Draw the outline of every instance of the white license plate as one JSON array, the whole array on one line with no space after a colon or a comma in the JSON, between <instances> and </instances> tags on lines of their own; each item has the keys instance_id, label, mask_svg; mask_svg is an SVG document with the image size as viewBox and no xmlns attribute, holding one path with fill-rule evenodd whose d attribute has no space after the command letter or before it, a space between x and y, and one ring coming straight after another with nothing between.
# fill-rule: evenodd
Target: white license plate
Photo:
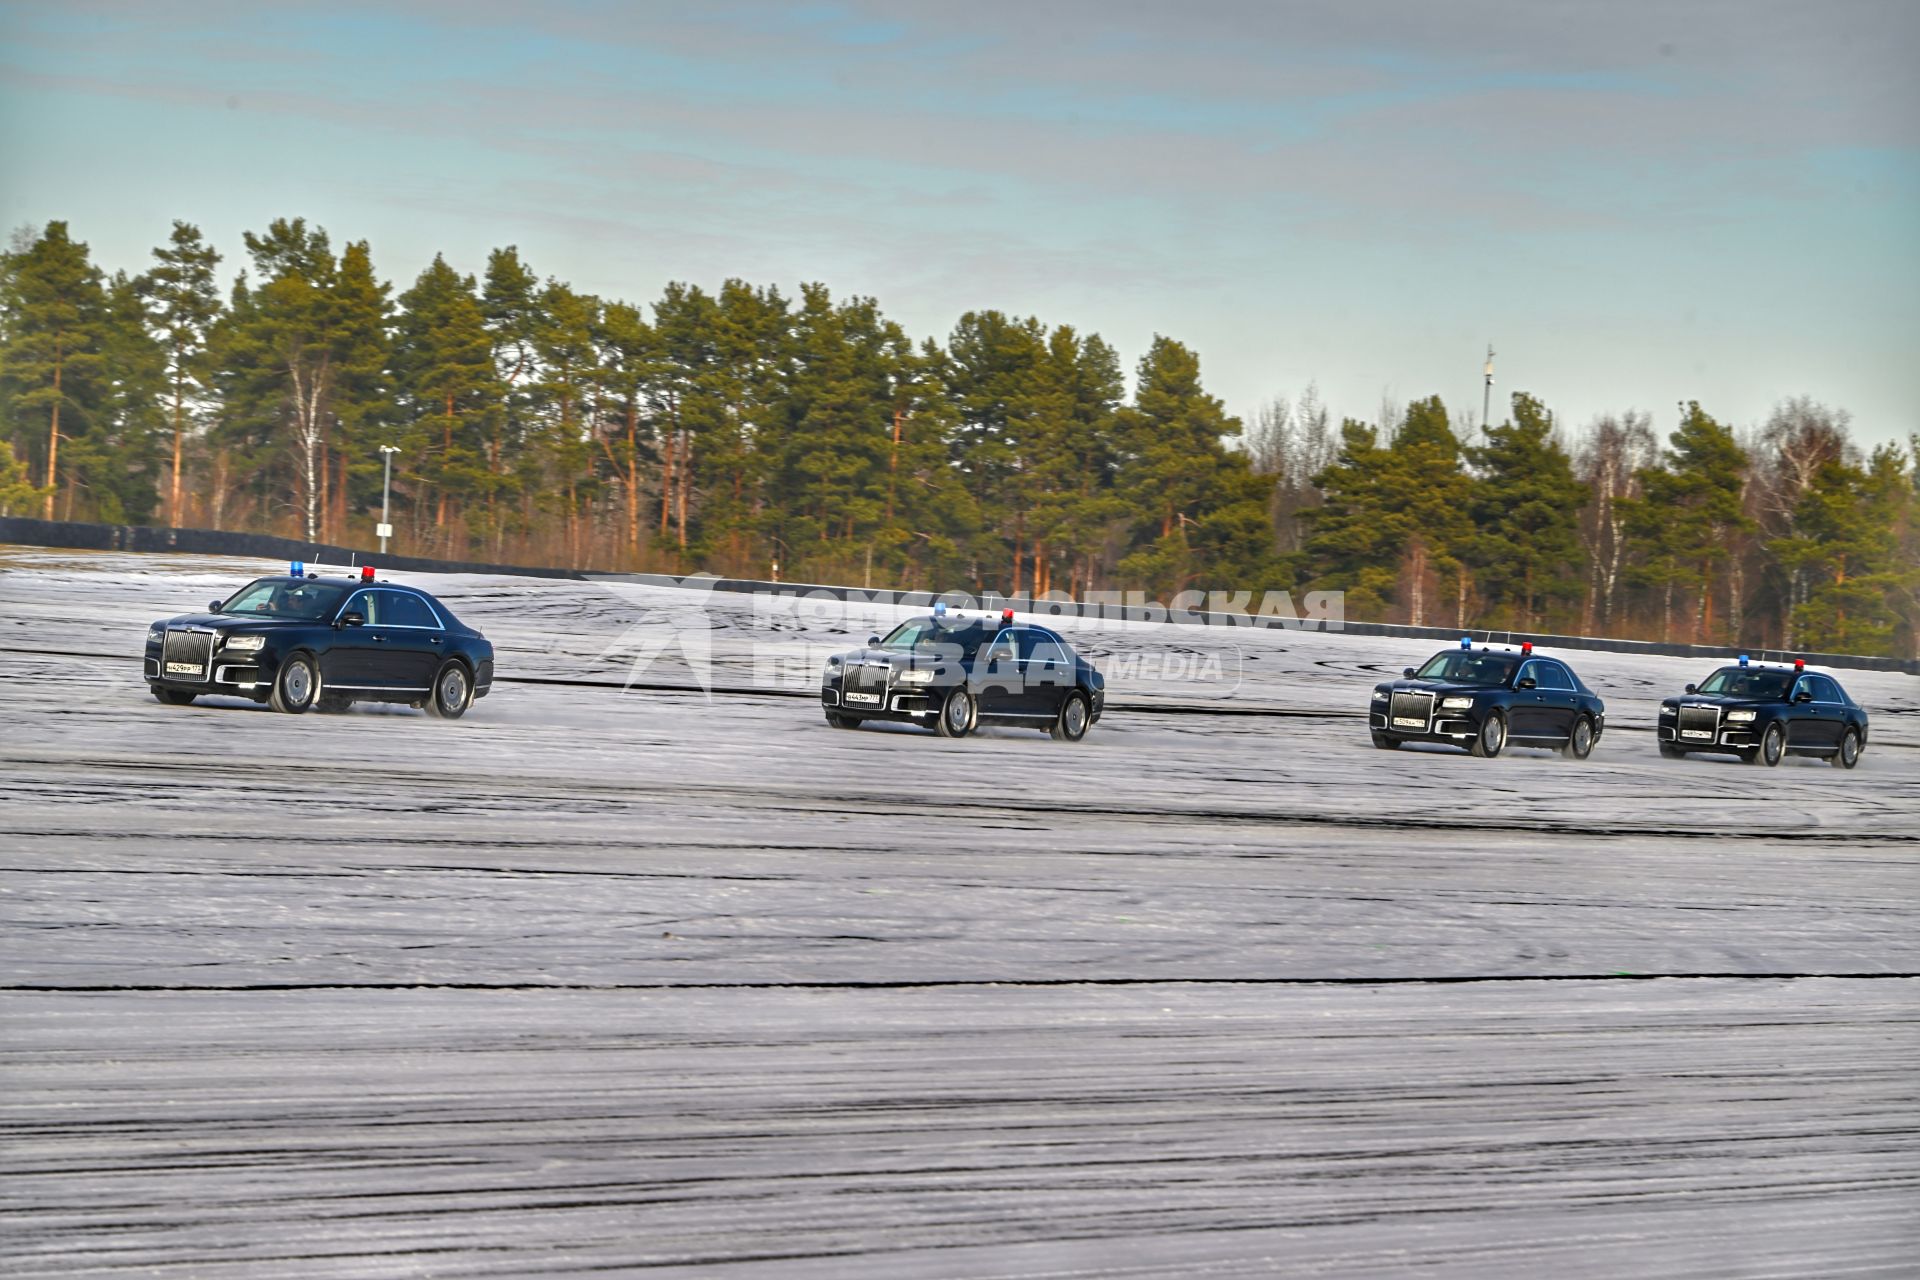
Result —
<instances>
[{"instance_id":1,"label":"white license plate","mask_svg":"<svg viewBox=\"0 0 1920 1280\"><path fill-rule=\"evenodd\" d=\"M850 703L877 704L882 700L879 694L850 692L845 695L845 700Z\"/></svg>"},{"instance_id":2,"label":"white license plate","mask_svg":"<svg viewBox=\"0 0 1920 1280\"><path fill-rule=\"evenodd\" d=\"M1395 717L1393 723L1397 726L1403 727L1424 728L1426 721L1419 718Z\"/></svg>"},{"instance_id":3,"label":"white license plate","mask_svg":"<svg viewBox=\"0 0 1920 1280\"><path fill-rule=\"evenodd\" d=\"M1685 738L1710 739L1713 736L1712 731L1700 730L1683 730L1681 736Z\"/></svg>"},{"instance_id":4,"label":"white license plate","mask_svg":"<svg viewBox=\"0 0 1920 1280\"><path fill-rule=\"evenodd\" d=\"M167 662L166 669L169 674L177 674L198 675L203 674L204 669L203 665L181 662Z\"/></svg>"}]
</instances>

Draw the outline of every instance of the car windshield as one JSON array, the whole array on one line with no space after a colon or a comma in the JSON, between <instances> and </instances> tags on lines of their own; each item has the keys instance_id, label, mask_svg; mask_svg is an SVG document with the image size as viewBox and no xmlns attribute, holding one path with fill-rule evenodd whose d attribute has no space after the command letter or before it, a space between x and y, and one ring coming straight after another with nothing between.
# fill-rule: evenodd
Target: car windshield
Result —
<instances>
[{"instance_id":1,"label":"car windshield","mask_svg":"<svg viewBox=\"0 0 1920 1280\"><path fill-rule=\"evenodd\" d=\"M977 620L955 625L939 625L931 618L923 617L909 620L899 625L881 641L880 648L899 651L929 652L956 645L969 654L978 645L985 634Z\"/></svg>"},{"instance_id":2,"label":"car windshield","mask_svg":"<svg viewBox=\"0 0 1920 1280\"><path fill-rule=\"evenodd\" d=\"M223 604L217 612L245 617L316 620L330 616L350 587L345 585L298 579L262 579L248 585Z\"/></svg>"},{"instance_id":3,"label":"car windshield","mask_svg":"<svg viewBox=\"0 0 1920 1280\"><path fill-rule=\"evenodd\" d=\"M1779 699L1785 697L1794 678L1792 672L1731 667L1717 670L1698 687L1698 693L1725 697L1763 699Z\"/></svg>"},{"instance_id":4,"label":"car windshield","mask_svg":"<svg viewBox=\"0 0 1920 1280\"><path fill-rule=\"evenodd\" d=\"M1436 654L1417 673L1417 678L1464 684L1489 685L1504 685L1519 661L1514 655L1481 651L1455 650Z\"/></svg>"}]
</instances>

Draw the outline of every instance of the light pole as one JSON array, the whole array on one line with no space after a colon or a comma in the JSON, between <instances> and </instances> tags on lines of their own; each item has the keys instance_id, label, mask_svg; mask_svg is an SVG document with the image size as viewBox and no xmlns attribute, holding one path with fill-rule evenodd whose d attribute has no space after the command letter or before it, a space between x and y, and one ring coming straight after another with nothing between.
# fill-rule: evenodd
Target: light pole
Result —
<instances>
[{"instance_id":1,"label":"light pole","mask_svg":"<svg viewBox=\"0 0 1920 1280\"><path fill-rule=\"evenodd\" d=\"M380 540L380 554L386 554L388 540L393 533L389 520L389 504L392 456L400 451L397 447L389 445L380 445L380 450L385 457L381 519L377 528L377 534Z\"/></svg>"},{"instance_id":2,"label":"light pole","mask_svg":"<svg viewBox=\"0 0 1920 1280\"><path fill-rule=\"evenodd\" d=\"M1494 348L1489 343L1484 370L1483 410L1483 431L1488 430L1490 418L1490 401L1491 391L1494 381Z\"/></svg>"}]
</instances>

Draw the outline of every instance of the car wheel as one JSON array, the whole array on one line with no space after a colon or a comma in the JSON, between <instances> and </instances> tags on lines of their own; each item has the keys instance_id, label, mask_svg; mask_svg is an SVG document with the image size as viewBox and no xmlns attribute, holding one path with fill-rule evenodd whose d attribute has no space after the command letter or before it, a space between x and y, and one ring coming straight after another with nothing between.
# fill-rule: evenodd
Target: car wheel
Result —
<instances>
[{"instance_id":1,"label":"car wheel","mask_svg":"<svg viewBox=\"0 0 1920 1280\"><path fill-rule=\"evenodd\" d=\"M1856 767L1860 756L1860 747L1858 734L1850 727L1844 734L1838 751L1831 759L1836 766L1850 770Z\"/></svg>"},{"instance_id":2,"label":"car wheel","mask_svg":"<svg viewBox=\"0 0 1920 1280\"><path fill-rule=\"evenodd\" d=\"M281 664L269 697L269 705L277 712L300 714L310 709L318 696L319 680L313 660L304 654L296 654Z\"/></svg>"},{"instance_id":3,"label":"car wheel","mask_svg":"<svg viewBox=\"0 0 1920 1280\"><path fill-rule=\"evenodd\" d=\"M1076 691L1069 694L1049 732L1055 740L1077 742L1084 738L1090 723L1090 707L1084 695Z\"/></svg>"},{"instance_id":4,"label":"car wheel","mask_svg":"<svg viewBox=\"0 0 1920 1280\"><path fill-rule=\"evenodd\" d=\"M848 730L860 728L861 718L848 716L833 710L826 710L825 715L826 722L832 727L837 729Z\"/></svg>"},{"instance_id":5,"label":"car wheel","mask_svg":"<svg viewBox=\"0 0 1920 1280\"><path fill-rule=\"evenodd\" d=\"M435 676L430 697L426 700L425 709L434 717L451 720L460 718L472 703L472 682L465 665L457 659L450 658L442 664Z\"/></svg>"},{"instance_id":6,"label":"car wheel","mask_svg":"<svg viewBox=\"0 0 1920 1280\"><path fill-rule=\"evenodd\" d=\"M1745 758L1749 763L1762 764L1768 767L1777 767L1784 755L1785 733L1780 723L1775 722L1764 732L1759 749Z\"/></svg>"},{"instance_id":7,"label":"car wheel","mask_svg":"<svg viewBox=\"0 0 1920 1280\"><path fill-rule=\"evenodd\" d=\"M1659 752L1662 757L1670 759L1676 759L1684 757L1687 753L1682 749L1662 741L1659 745Z\"/></svg>"},{"instance_id":8,"label":"car wheel","mask_svg":"<svg viewBox=\"0 0 1920 1280\"><path fill-rule=\"evenodd\" d=\"M1591 720L1584 714L1576 719L1568 742L1562 749L1563 754L1567 759L1584 760L1590 756L1594 743L1593 728Z\"/></svg>"},{"instance_id":9,"label":"car wheel","mask_svg":"<svg viewBox=\"0 0 1920 1280\"><path fill-rule=\"evenodd\" d=\"M1507 733L1504 713L1494 711L1487 715L1470 748L1470 753L1476 757L1489 758L1497 757L1506 746Z\"/></svg>"},{"instance_id":10,"label":"car wheel","mask_svg":"<svg viewBox=\"0 0 1920 1280\"><path fill-rule=\"evenodd\" d=\"M975 707L974 701L969 691L963 688L952 690L943 706L936 722L936 730L940 736L951 738L965 737L974 727Z\"/></svg>"},{"instance_id":11,"label":"car wheel","mask_svg":"<svg viewBox=\"0 0 1920 1280\"><path fill-rule=\"evenodd\" d=\"M1389 750L1399 749L1401 740L1375 732L1370 734L1372 744L1376 749Z\"/></svg>"},{"instance_id":12,"label":"car wheel","mask_svg":"<svg viewBox=\"0 0 1920 1280\"><path fill-rule=\"evenodd\" d=\"M173 706L184 706L193 703L197 695L190 691L169 689L156 685L150 687L153 695L156 700L166 705Z\"/></svg>"}]
</instances>

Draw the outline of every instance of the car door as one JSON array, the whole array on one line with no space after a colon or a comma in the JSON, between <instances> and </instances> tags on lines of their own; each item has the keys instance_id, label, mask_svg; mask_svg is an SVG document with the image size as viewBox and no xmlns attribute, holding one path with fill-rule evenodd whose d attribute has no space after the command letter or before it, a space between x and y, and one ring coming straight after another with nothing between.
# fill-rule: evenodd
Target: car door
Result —
<instances>
[{"instance_id":1,"label":"car door","mask_svg":"<svg viewBox=\"0 0 1920 1280\"><path fill-rule=\"evenodd\" d=\"M1812 693L1813 701L1798 706L1801 718L1795 725L1795 745L1813 745L1837 748L1845 726L1845 705L1837 687L1825 676L1808 673L1801 678L1800 687Z\"/></svg>"},{"instance_id":2,"label":"car door","mask_svg":"<svg viewBox=\"0 0 1920 1280\"><path fill-rule=\"evenodd\" d=\"M380 667L381 641L379 633L378 603L372 590L359 590L350 595L334 616L342 620L349 614L357 614L363 619L359 625L335 625L328 648L321 656L322 685L342 689L367 689L375 684Z\"/></svg>"},{"instance_id":3,"label":"car door","mask_svg":"<svg viewBox=\"0 0 1920 1280\"><path fill-rule=\"evenodd\" d=\"M1510 737L1531 739L1552 736L1552 732L1547 726L1547 690L1541 686L1545 664L1536 659L1528 659L1515 674L1513 692L1508 714L1508 733ZM1532 688L1523 687L1523 683L1530 680L1535 684Z\"/></svg>"},{"instance_id":4,"label":"car door","mask_svg":"<svg viewBox=\"0 0 1920 1280\"><path fill-rule=\"evenodd\" d=\"M1558 738L1570 738L1578 706L1575 682L1570 672L1558 662L1544 661L1537 664L1541 671L1536 692L1543 693L1543 732Z\"/></svg>"},{"instance_id":5,"label":"car door","mask_svg":"<svg viewBox=\"0 0 1920 1280\"><path fill-rule=\"evenodd\" d=\"M975 689L980 716L1020 716L1023 710L1024 687L1016 629L1009 628L1001 630L985 645L975 666Z\"/></svg>"},{"instance_id":6,"label":"car door","mask_svg":"<svg viewBox=\"0 0 1920 1280\"><path fill-rule=\"evenodd\" d=\"M1021 706L1026 714L1050 719L1057 716L1067 696L1076 686L1076 671L1072 655L1063 643L1052 634L1035 629L1025 629L1020 636L1020 642L1024 688Z\"/></svg>"},{"instance_id":7,"label":"car door","mask_svg":"<svg viewBox=\"0 0 1920 1280\"><path fill-rule=\"evenodd\" d=\"M379 599L383 651L378 655L391 684L413 690L428 690L444 654L447 638L438 615L423 597L404 590L384 589L374 593Z\"/></svg>"}]
</instances>

